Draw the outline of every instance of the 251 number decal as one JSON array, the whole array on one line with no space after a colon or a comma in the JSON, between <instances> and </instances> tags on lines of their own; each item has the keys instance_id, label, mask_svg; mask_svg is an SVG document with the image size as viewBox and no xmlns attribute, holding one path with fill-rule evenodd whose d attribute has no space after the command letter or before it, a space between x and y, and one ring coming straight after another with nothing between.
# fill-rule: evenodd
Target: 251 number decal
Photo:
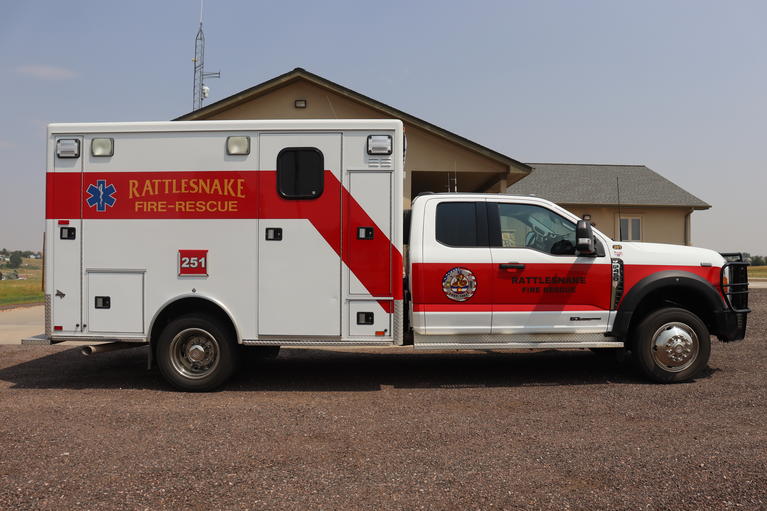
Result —
<instances>
[{"instance_id":1,"label":"251 number decal","mask_svg":"<svg viewBox=\"0 0 767 511\"><path fill-rule=\"evenodd\" d=\"M179 250L178 255L178 275L186 275L207 276L208 250Z\"/></svg>"},{"instance_id":2,"label":"251 number decal","mask_svg":"<svg viewBox=\"0 0 767 511\"><path fill-rule=\"evenodd\" d=\"M181 268L192 268L205 267L205 257L200 258L196 257L181 257Z\"/></svg>"}]
</instances>

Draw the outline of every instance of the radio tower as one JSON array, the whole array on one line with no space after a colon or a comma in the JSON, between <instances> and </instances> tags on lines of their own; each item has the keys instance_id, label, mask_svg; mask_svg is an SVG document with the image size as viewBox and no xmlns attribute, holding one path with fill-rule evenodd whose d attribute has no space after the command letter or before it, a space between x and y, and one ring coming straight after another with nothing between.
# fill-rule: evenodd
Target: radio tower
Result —
<instances>
[{"instance_id":1,"label":"radio tower","mask_svg":"<svg viewBox=\"0 0 767 511\"><path fill-rule=\"evenodd\" d=\"M193 104L193 111L201 108L203 100L207 98L209 93L209 89L203 81L207 78L220 78L220 72L214 72L206 73L204 70L204 60L205 40L203 30L203 0L201 0L200 19L199 28L195 40L195 56L193 60L194 66Z\"/></svg>"}]
</instances>

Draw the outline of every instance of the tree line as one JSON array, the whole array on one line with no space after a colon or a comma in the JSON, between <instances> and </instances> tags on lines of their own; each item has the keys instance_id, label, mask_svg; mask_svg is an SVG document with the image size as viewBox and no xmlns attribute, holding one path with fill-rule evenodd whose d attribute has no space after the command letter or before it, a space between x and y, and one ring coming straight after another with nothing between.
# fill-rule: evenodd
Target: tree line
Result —
<instances>
[{"instance_id":1,"label":"tree line","mask_svg":"<svg viewBox=\"0 0 767 511\"><path fill-rule=\"evenodd\" d=\"M7 262L3 260L4 264L0 264L0 266L4 266L13 269L18 268L21 266L23 258L28 258L34 255L41 258L40 252L30 251L29 250L23 251L10 251L3 247L0 251L0 256L3 256L3 259L8 258Z\"/></svg>"}]
</instances>

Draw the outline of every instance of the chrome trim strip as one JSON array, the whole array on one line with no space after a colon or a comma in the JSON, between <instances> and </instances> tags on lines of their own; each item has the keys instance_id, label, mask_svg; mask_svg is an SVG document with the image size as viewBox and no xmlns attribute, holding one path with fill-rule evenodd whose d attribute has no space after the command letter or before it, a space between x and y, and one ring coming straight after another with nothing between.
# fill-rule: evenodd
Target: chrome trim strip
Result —
<instances>
[{"instance_id":1,"label":"chrome trim strip","mask_svg":"<svg viewBox=\"0 0 767 511\"><path fill-rule=\"evenodd\" d=\"M51 296L48 292L45 296L45 301L44 322L45 320L44 335L48 338L50 338L52 333L52 301Z\"/></svg>"},{"instance_id":2,"label":"chrome trim strip","mask_svg":"<svg viewBox=\"0 0 767 511\"><path fill-rule=\"evenodd\" d=\"M104 336L88 336L54 336L50 337L51 343L56 343L68 341L87 342L118 342L141 343L148 343L147 337L126 337Z\"/></svg>"}]
</instances>

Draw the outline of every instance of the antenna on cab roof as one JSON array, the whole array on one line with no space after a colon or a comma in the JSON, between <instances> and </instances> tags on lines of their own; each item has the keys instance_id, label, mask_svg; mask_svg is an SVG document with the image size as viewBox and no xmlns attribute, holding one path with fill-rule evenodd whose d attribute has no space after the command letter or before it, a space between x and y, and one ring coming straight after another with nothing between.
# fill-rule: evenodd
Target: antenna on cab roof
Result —
<instances>
[{"instance_id":1,"label":"antenna on cab roof","mask_svg":"<svg viewBox=\"0 0 767 511\"><path fill-rule=\"evenodd\" d=\"M623 241L622 222L621 205L620 192L619 177L620 176L616 175L617 202L619 218L618 227L619 234L618 232L619 241Z\"/></svg>"}]
</instances>

